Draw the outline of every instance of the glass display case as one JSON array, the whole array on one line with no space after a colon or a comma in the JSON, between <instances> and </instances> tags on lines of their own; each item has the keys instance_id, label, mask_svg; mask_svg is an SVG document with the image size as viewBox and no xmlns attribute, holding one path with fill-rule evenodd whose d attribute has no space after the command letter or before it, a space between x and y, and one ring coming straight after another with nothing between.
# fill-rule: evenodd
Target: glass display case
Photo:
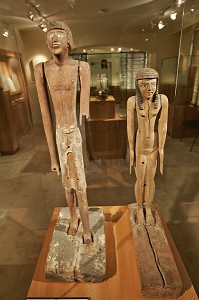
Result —
<instances>
[{"instance_id":1,"label":"glass display case","mask_svg":"<svg viewBox=\"0 0 199 300\"><path fill-rule=\"evenodd\" d=\"M0 99L1 103L0 114L0 152L3 154L12 154L16 152L19 148L19 142L20 138L24 135L30 130L31 126L31 117L26 84L25 77L21 55L17 52L1 49L0 50Z\"/></svg>"}]
</instances>

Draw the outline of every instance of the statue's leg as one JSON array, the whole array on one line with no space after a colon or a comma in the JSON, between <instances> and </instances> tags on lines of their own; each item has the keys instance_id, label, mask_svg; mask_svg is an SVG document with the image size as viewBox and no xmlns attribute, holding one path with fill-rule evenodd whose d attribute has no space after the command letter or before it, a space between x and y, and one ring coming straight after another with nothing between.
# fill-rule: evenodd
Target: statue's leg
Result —
<instances>
[{"instance_id":1,"label":"statue's leg","mask_svg":"<svg viewBox=\"0 0 199 300\"><path fill-rule=\"evenodd\" d=\"M145 225L145 221L143 208L144 192L145 179L146 165L146 157L143 155L137 155L136 160L135 170L136 178L137 179L135 185L135 196L137 204L137 217L138 225Z\"/></svg>"},{"instance_id":2,"label":"statue's leg","mask_svg":"<svg viewBox=\"0 0 199 300\"><path fill-rule=\"evenodd\" d=\"M70 223L68 233L69 235L73 235L73 237L76 233L78 228L78 219L76 211L76 198L75 191L72 189L65 188L65 193L68 206L70 214Z\"/></svg>"},{"instance_id":3,"label":"statue's leg","mask_svg":"<svg viewBox=\"0 0 199 300\"><path fill-rule=\"evenodd\" d=\"M84 244L91 244L92 242L92 236L89 225L89 221L88 204L87 199L86 190L82 190L80 191L76 191L78 202L78 203L80 214L81 219L83 228L83 236Z\"/></svg>"},{"instance_id":4,"label":"statue's leg","mask_svg":"<svg viewBox=\"0 0 199 300\"><path fill-rule=\"evenodd\" d=\"M158 150L156 150L150 154L147 158L146 176L145 179L145 188L144 197L146 213L146 225L155 225L155 221L154 217L152 213L152 207L155 191L155 184L154 179L156 171L157 165L157 158Z\"/></svg>"}]
</instances>

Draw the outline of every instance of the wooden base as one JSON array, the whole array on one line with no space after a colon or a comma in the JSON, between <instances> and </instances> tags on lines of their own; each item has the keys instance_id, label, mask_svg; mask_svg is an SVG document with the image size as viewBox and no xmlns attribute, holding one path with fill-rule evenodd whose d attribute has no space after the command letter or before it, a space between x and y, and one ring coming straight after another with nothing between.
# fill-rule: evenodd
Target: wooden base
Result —
<instances>
[{"instance_id":1,"label":"wooden base","mask_svg":"<svg viewBox=\"0 0 199 300\"><path fill-rule=\"evenodd\" d=\"M106 251L107 267L106 280L100 283L70 282L65 283L55 282L50 282L45 279L45 263L54 228L59 214L59 208L55 208L52 218L43 246L35 272L28 294L28 298L41 297L61 298L74 297L79 298L87 297L93 300L100 300L104 299L113 300L142 300L147 299L141 293L141 285L136 260L132 236L132 231L130 221L130 217L127 206L119 206L117 207L102 207L104 212L105 218L106 244ZM177 298L180 300L197 299L197 295L194 289L178 253L166 226L161 217L161 220L167 239L175 260L183 285L182 295ZM160 298L153 298L153 300L158 299L160 300ZM169 298L164 298L165 300Z\"/></svg>"},{"instance_id":2,"label":"wooden base","mask_svg":"<svg viewBox=\"0 0 199 300\"><path fill-rule=\"evenodd\" d=\"M132 235L135 247L135 253L140 277L142 294L147 297L161 297L176 298L181 295L182 289L182 282L173 256L166 238L162 224L156 209L153 209L153 213L156 221L156 225L146 226L137 224L137 204L132 204L128 206L129 208L133 235Z\"/></svg>"}]
</instances>

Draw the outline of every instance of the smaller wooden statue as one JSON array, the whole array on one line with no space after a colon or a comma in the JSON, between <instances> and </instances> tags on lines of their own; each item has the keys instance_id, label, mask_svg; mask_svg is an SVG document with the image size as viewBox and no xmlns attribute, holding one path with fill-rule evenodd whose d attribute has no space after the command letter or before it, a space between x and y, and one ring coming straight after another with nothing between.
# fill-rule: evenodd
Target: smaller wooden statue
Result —
<instances>
[{"instance_id":1,"label":"smaller wooden statue","mask_svg":"<svg viewBox=\"0 0 199 300\"><path fill-rule=\"evenodd\" d=\"M158 154L159 152L160 162L160 173L163 174L164 147L166 138L167 130L168 104L168 100L166 96L158 93L158 85L159 77L156 70L149 68L145 68L137 71L135 86L136 84L136 96L133 96L128 99L127 108L127 129L130 152L130 174L132 166L135 166L136 181L135 188L135 196L137 204L137 219L138 225L155 225L155 220L152 211L152 207L155 190L155 184L154 179L156 171ZM137 132L135 129L135 119L137 116Z\"/></svg>"}]
</instances>

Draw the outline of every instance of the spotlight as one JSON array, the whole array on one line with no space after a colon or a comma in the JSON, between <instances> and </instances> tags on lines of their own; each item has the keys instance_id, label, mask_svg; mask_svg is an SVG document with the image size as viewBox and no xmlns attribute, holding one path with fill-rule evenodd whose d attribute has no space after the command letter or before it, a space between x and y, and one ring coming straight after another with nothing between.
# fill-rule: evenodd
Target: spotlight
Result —
<instances>
[{"instance_id":1,"label":"spotlight","mask_svg":"<svg viewBox=\"0 0 199 300\"><path fill-rule=\"evenodd\" d=\"M9 34L8 30L6 29L5 28L2 34L3 36L7 38Z\"/></svg>"},{"instance_id":2,"label":"spotlight","mask_svg":"<svg viewBox=\"0 0 199 300\"><path fill-rule=\"evenodd\" d=\"M190 9L191 14L193 14L195 12L195 8L192 6Z\"/></svg>"},{"instance_id":3,"label":"spotlight","mask_svg":"<svg viewBox=\"0 0 199 300\"><path fill-rule=\"evenodd\" d=\"M115 50L112 46L111 51L112 52Z\"/></svg>"},{"instance_id":4,"label":"spotlight","mask_svg":"<svg viewBox=\"0 0 199 300\"><path fill-rule=\"evenodd\" d=\"M42 20L38 25L39 27L43 29L44 28L46 27L45 20L46 19L42 19Z\"/></svg>"},{"instance_id":5,"label":"spotlight","mask_svg":"<svg viewBox=\"0 0 199 300\"><path fill-rule=\"evenodd\" d=\"M34 15L29 9L29 11L27 17L32 21L33 21Z\"/></svg>"},{"instance_id":6,"label":"spotlight","mask_svg":"<svg viewBox=\"0 0 199 300\"><path fill-rule=\"evenodd\" d=\"M176 0L176 4L178 8L186 1L184 0Z\"/></svg>"},{"instance_id":7,"label":"spotlight","mask_svg":"<svg viewBox=\"0 0 199 300\"><path fill-rule=\"evenodd\" d=\"M171 13L170 16L171 20L176 20L177 16L177 13L175 11Z\"/></svg>"},{"instance_id":8,"label":"spotlight","mask_svg":"<svg viewBox=\"0 0 199 300\"><path fill-rule=\"evenodd\" d=\"M162 20L160 22L159 20L158 27L160 29L164 28L165 25L164 24Z\"/></svg>"},{"instance_id":9,"label":"spotlight","mask_svg":"<svg viewBox=\"0 0 199 300\"><path fill-rule=\"evenodd\" d=\"M83 53L86 53L86 49L83 49Z\"/></svg>"},{"instance_id":10,"label":"spotlight","mask_svg":"<svg viewBox=\"0 0 199 300\"><path fill-rule=\"evenodd\" d=\"M121 52L122 50L123 49L119 47L118 50L118 52Z\"/></svg>"}]
</instances>

